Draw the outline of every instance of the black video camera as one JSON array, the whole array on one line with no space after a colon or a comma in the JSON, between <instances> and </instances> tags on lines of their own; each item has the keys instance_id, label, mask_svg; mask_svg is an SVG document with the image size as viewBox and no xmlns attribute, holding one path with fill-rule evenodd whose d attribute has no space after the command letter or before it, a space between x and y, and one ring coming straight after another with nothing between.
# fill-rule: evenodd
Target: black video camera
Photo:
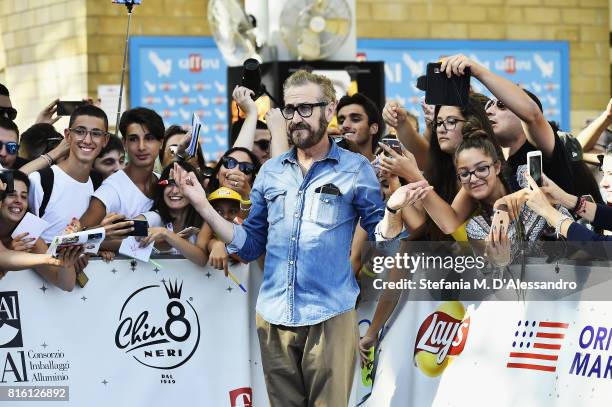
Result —
<instances>
[{"instance_id":1,"label":"black video camera","mask_svg":"<svg viewBox=\"0 0 612 407\"><path fill-rule=\"evenodd\" d=\"M445 72L441 71L441 63L428 63L427 68L426 75L422 76L417 79L417 88L425 92L425 102L430 105L466 106L468 102L471 72L467 67L463 76L452 76L448 78Z\"/></svg>"},{"instance_id":2,"label":"black video camera","mask_svg":"<svg viewBox=\"0 0 612 407\"><path fill-rule=\"evenodd\" d=\"M253 58L249 58L244 62L241 82L241 86L245 87L249 89L254 92L251 99L255 100L265 93L265 88L261 82L261 73L260 64L258 60Z\"/></svg>"}]
</instances>

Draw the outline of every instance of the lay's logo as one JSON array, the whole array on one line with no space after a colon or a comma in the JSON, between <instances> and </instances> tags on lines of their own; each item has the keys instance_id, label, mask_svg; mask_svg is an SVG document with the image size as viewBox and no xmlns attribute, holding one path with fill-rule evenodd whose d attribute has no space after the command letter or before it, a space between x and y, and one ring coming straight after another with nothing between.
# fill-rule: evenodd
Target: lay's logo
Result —
<instances>
[{"instance_id":1,"label":"lay's logo","mask_svg":"<svg viewBox=\"0 0 612 407\"><path fill-rule=\"evenodd\" d=\"M449 301L441 304L436 311L428 316L420 326L415 343L414 352L414 360L417 367L426 375L432 377L439 376L446 368L453 358L461 354L466 344L470 323L470 318L465 318L465 309L459 301Z\"/></svg>"}]
</instances>

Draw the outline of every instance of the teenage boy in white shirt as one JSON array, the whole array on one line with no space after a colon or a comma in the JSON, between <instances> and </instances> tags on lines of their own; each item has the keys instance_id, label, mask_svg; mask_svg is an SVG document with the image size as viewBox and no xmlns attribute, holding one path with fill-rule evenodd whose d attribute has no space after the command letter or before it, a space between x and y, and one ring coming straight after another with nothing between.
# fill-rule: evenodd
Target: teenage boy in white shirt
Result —
<instances>
[{"instance_id":1,"label":"teenage boy in white shirt","mask_svg":"<svg viewBox=\"0 0 612 407\"><path fill-rule=\"evenodd\" d=\"M66 227L71 223L72 219L81 217L88 208L90 199L94 192L94 185L91 179L90 174L95 159L106 144L109 138L107 117L103 110L93 105L87 104L77 108L71 115L68 128L64 130L64 136L70 147L68 158L60 163L43 170L34 172L29 175L31 186L29 192L29 205L34 214L40 217L49 223L49 227L42 233L41 238L48 243L56 236L62 234ZM48 180L45 184L44 179Z\"/></svg>"},{"instance_id":2,"label":"teenage boy in white shirt","mask_svg":"<svg viewBox=\"0 0 612 407\"><path fill-rule=\"evenodd\" d=\"M150 210L152 206L154 193L158 182L157 176L152 172L163 142L165 128L161 117L151 109L143 108L135 108L124 112L120 120L119 126L129 163L125 169L118 171L104 180L102 184L92 196L88 209L81 218L81 226L88 227L98 225L107 214L116 213L131 219Z\"/></svg>"}]
</instances>

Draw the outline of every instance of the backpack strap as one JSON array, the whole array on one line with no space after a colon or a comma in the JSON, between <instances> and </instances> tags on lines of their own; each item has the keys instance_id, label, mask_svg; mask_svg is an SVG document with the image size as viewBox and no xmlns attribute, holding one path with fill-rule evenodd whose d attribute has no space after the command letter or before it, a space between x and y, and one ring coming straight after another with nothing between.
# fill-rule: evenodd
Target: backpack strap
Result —
<instances>
[{"instance_id":1,"label":"backpack strap","mask_svg":"<svg viewBox=\"0 0 612 407\"><path fill-rule=\"evenodd\" d=\"M91 179L94 191L98 189L101 185L104 179L103 178L102 174L97 171L92 169L90 173L90 179Z\"/></svg>"},{"instance_id":2,"label":"backpack strap","mask_svg":"<svg viewBox=\"0 0 612 407\"><path fill-rule=\"evenodd\" d=\"M52 193L54 180L54 175L53 171L51 167L47 167L38 171L40 175L41 182L41 186L43 190L43 199L40 206L38 216L42 218L44 214Z\"/></svg>"}]
</instances>

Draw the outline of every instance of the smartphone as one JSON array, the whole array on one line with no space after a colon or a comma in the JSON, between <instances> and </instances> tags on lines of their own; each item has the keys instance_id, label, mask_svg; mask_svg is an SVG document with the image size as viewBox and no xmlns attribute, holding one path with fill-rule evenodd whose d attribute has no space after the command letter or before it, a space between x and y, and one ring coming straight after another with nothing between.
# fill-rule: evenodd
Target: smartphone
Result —
<instances>
[{"instance_id":1,"label":"smartphone","mask_svg":"<svg viewBox=\"0 0 612 407\"><path fill-rule=\"evenodd\" d=\"M344 137L340 136L335 136L337 137L333 137L333 141L340 147L348 150L349 148L348 142Z\"/></svg>"},{"instance_id":2,"label":"smartphone","mask_svg":"<svg viewBox=\"0 0 612 407\"><path fill-rule=\"evenodd\" d=\"M452 76L448 78L445 72L441 71L441 63L429 63L427 66L425 82L425 102L430 105L466 106L468 102L471 72L467 67L463 76Z\"/></svg>"},{"instance_id":3,"label":"smartphone","mask_svg":"<svg viewBox=\"0 0 612 407\"><path fill-rule=\"evenodd\" d=\"M132 228L133 226L133 231L126 235L127 236L144 237L148 236L148 222L145 220L131 220L134 222Z\"/></svg>"},{"instance_id":4,"label":"smartphone","mask_svg":"<svg viewBox=\"0 0 612 407\"><path fill-rule=\"evenodd\" d=\"M395 151L397 153L401 155L402 153L401 147L401 143L397 139L393 138L384 138L380 141L385 144Z\"/></svg>"},{"instance_id":5,"label":"smartphone","mask_svg":"<svg viewBox=\"0 0 612 407\"><path fill-rule=\"evenodd\" d=\"M200 228L195 227L191 226L192 227L188 227L177 233L185 238L187 238L200 232Z\"/></svg>"},{"instance_id":6,"label":"smartphone","mask_svg":"<svg viewBox=\"0 0 612 407\"><path fill-rule=\"evenodd\" d=\"M4 169L0 170L0 179L4 183L6 187L4 192L9 193L15 192L14 191L14 182L13 171L11 170Z\"/></svg>"},{"instance_id":7,"label":"smartphone","mask_svg":"<svg viewBox=\"0 0 612 407\"><path fill-rule=\"evenodd\" d=\"M591 196L593 195L588 194L587 195L583 195L583 197L584 197L586 201L593 203L595 203L595 201L593 197Z\"/></svg>"},{"instance_id":8,"label":"smartphone","mask_svg":"<svg viewBox=\"0 0 612 407\"><path fill-rule=\"evenodd\" d=\"M132 231L124 236L144 237L148 236L148 222L145 220L136 220L124 219L120 219L113 222L113 224L130 221L134 222L132 223L133 231Z\"/></svg>"},{"instance_id":9,"label":"smartphone","mask_svg":"<svg viewBox=\"0 0 612 407\"><path fill-rule=\"evenodd\" d=\"M57 115L60 116L69 116L73 113L76 108L82 105L86 104L86 102L80 101L59 101L57 105Z\"/></svg>"},{"instance_id":10,"label":"smartphone","mask_svg":"<svg viewBox=\"0 0 612 407\"><path fill-rule=\"evenodd\" d=\"M542 154L539 150L537 151L532 151L527 153L527 169L529 174L540 188L543 184L542 171Z\"/></svg>"}]
</instances>

